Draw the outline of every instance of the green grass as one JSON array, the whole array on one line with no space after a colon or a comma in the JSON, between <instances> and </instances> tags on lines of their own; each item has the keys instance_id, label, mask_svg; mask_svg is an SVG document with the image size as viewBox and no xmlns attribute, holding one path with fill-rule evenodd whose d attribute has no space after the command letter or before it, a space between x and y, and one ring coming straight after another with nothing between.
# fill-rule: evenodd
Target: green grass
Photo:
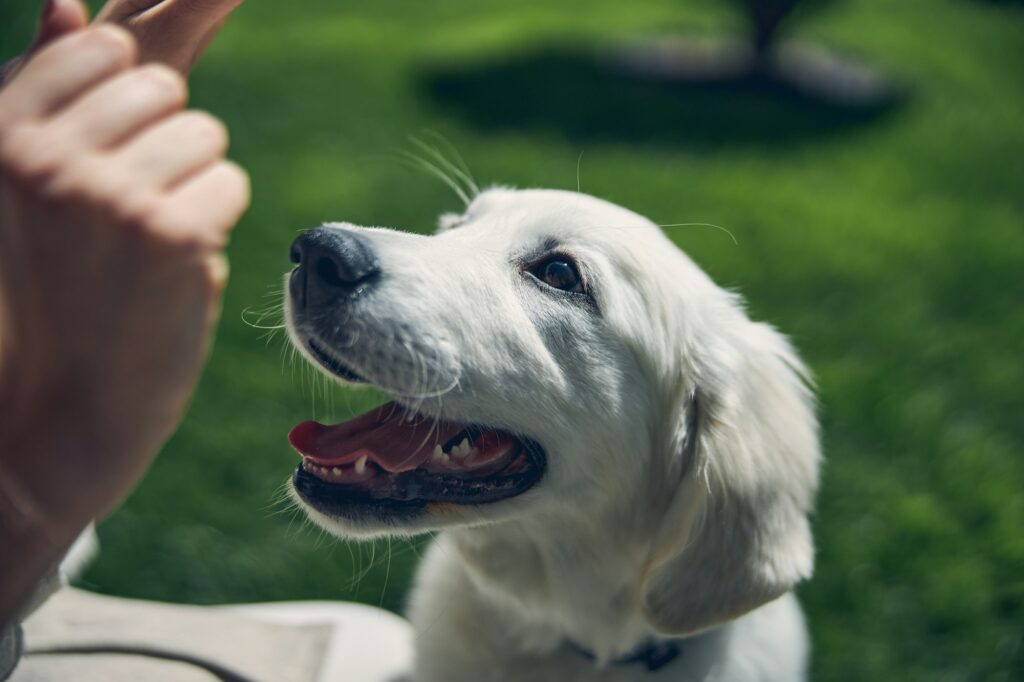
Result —
<instances>
[{"instance_id":1,"label":"green grass","mask_svg":"<svg viewBox=\"0 0 1024 682\"><path fill-rule=\"evenodd\" d=\"M233 274L214 355L187 420L135 494L100 530L104 551L83 582L91 589L130 596L200 603L279 599L355 599L400 610L419 549L405 542L352 547L321 536L275 502L295 460L284 439L290 425L311 417L340 418L371 406L380 396L327 390L283 358L281 335L268 342L241 318L245 309L262 309L275 298L295 232L331 218L424 231L457 201L440 186L395 161L408 135L436 129L460 148L480 180L575 189L578 157L583 190L632 207L660 222L711 222L729 227L739 246L714 229L680 228L672 236L720 282L746 294L753 316L771 321L791 335L818 377L826 463L815 523L818 554L816 578L799 589L813 631L816 680L1024 680L1024 361L1024 6L975 0L862 0L838 4L798 27L800 37L858 55L906 85L904 105L882 117L839 120L834 113L784 109L754 98L745 112L726 97L633 90L632 108L615 101L616 84L580 67L580 51L619 37L664 32L711 34L732 30L735 19L712 0L566 1L377 0L252 2L242 10L195 74L193 102L224 117L234 132L234 156L252 172L256 201L231 245ZM13 53L30 30L32 7L0 7L0 49ZM551 74L589 79L587 89L559 82ZM484 86L497 73L515 97Z\"/></svg>"}]
</instances>

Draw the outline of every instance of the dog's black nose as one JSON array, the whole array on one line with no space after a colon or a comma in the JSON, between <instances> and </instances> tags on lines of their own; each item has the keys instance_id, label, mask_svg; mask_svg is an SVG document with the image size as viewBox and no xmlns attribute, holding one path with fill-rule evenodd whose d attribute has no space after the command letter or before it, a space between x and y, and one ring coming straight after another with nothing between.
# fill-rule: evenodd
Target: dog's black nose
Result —
<instances>
[{"instance_id":1,"label":"dog's black nose","mask_svg":"<svg viewBox=\"0 0 1024 682\"><path fill-rule=\"evenodd\" d=\"M354 231L335 228L318 228L302 233L293 243L290 250L290 260L297 265L291 276L290 290L293 300L299 307L329 302L363 289L372 284L380 272L380 265L369 239Z\"/></svg>"}]
</instances>

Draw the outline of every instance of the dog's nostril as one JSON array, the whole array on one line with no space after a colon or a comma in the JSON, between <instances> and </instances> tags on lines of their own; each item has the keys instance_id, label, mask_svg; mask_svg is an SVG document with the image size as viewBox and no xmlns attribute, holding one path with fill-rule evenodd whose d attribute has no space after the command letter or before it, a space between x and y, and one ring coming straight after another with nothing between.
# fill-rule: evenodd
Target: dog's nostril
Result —
<instances>
[{"instance_id":1,"label":"dog's nostril","mask_svg":"<svg viewBox=\"0 0 1024 682\"><path fill-rule=\"evenodd\" d=\"M328 257L320 257L315 264L315 270L320 280L327 285L334 287L345 287L349 282L341 277L336 263Z\"/></svg>"},{"instance_id":2,"label":"dog's nostril","mask_svg":"<svg viewBox=\"0 0 1024 682\"><path fill-rule=\"evenodd\" d=\"M370 239L356 231L333 228L317 228L303 233L295 240L289 252L290 259L296 266L293 271L292 286L299 293L292 296L306 296L308 304L334 303L340 295L360 295L371 287L381 269Z\"/></svg>"}]
</instances>

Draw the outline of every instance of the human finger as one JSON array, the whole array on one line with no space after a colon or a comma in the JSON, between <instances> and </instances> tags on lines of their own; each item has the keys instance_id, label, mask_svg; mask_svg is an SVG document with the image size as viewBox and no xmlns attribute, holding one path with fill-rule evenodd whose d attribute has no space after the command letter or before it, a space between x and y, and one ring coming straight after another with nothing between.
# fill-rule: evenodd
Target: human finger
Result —
<instances>
[{"instance_id":1,"label":"human finger","mask_svg":"<svg viewBox=\"0 0 1024 682\"><path fill-rule=\"evenodd\" d=\"M98 21L123 22L143 14L179 17L192 20L190 24L211 26L224 18L245 0L109 0L96 17Z\"/></svg>"},{"instance_id":2,"label":"human finger","mask_svg":"<svg viewBox=\"0 0 1024 682\"><path fill-rule=\"evenodd\" d=\"M103 26L77 32L56 41L27 62L0 94L0 126L20 120L43 117L51 114L94 85L131 66L136 58L135 40L125 30L112 26Z\"/></svg>"},{"instance_id":3,"label":"human finger","mask_svg":"<svg viewBox=\"0 0 1024 682\"><path fill-rule=\"evenodd\" d=\"M140 46L140 57L143 62L154 61L165 63L185 73L191 69L232 12L241 4L243 0L112 0L100 13L98 21L115 21L122 24L137 36Z\"/></svg>"},{"instance_id":4,"label":"human finger","mask_svg":"<svg viewBox=\"0 0 1024 682\"><path fill-rule=\"evenodd\" d=\"M127 71L112 78L87 93L47 124L48 135L54 146L66 150L111 148L149 126L182 109L187 101L187 87L183 78L175 71L163 65L151 64Z\"/></svg>"},{"instance_id":5,"label":"human finger","mask_svg":"<svg viewBox=\"0 0 1024 682\"><path fill-rule=\"evenodd\" d=\"M47 0L40 15L36 35L30 47L21 55L0 66L0 87L15 76L30 57L47 45L59 38L88 26L88 12L81 0Z\"/></svg>"},{"instance_id":6,"label":"human finger","mask_svg":"<svg viewBox=\"0 0 1024 682\"><path fill-rule=\"evenodd\" d=\"M184 181L222 159L228 147L228 135L226 127L216 118L204 112L188 111L169 117L140 134L116 152L112 159L117 166L124 169L140 185L159 189L168 188Z\"/></svg>"},{"instance_id":7,"label":"human finger","mask_svg":"<svg viewBox=\"0 0 1024 682\"><path fill-rule=\"evenodd\" d=\"M240 167L229 161L221 161L182 183L168 196L161 212L160 227L170 236L218 247L223 246L228 234L248 208L251 194L249 177Z\"/></svg>"},{"instance_id":8,"label":"human finger","mask_svg":"<svg viewBox=\"0 0 1024 682\"><path fill-rule=\"evenodd\" d=\"M85 28L89 23L88 10L81 0L46 0L40 18L35 39L27 54L33 54L54 41L71 33Z\"/></svg>"}]
</instances>

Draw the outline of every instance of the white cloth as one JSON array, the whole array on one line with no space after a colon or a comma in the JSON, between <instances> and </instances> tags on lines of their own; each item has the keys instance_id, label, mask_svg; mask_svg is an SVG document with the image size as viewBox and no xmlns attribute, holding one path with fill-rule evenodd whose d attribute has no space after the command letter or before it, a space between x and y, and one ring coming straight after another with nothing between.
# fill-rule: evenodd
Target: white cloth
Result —
<instances>
[{"instance_id":1,"label":"white cloth","mask_svg":"<svg viewBox=\"0 0 1024 682\"><path fill-rule=\"evenodd\" d=\"M412 625L403 618L385 610L357 603L323 602L281 602L225 607L229 612L266 622L291 625L312 624L316 623L330 625L332 629L317 682L397 682L407 677L412 668L414 639Z\"/></svg>"},{"instance_id":2,"label":"white cloth","mask_svg":"<svg viewBox=\"0 0 1024 682\"><path fill-rule=\"evenodd\" d=\"M122 682L144 680L155 682L208 682L216 680L246 682L394 682L411 668L412 637L410 624L395 615L364 605L326 602L295 602L216 607L185 606L102 596L67 587L58 592L25 622L25 654L10 682L47 682L73 679L79 682Z\"/></svg>"}]
</instances>

